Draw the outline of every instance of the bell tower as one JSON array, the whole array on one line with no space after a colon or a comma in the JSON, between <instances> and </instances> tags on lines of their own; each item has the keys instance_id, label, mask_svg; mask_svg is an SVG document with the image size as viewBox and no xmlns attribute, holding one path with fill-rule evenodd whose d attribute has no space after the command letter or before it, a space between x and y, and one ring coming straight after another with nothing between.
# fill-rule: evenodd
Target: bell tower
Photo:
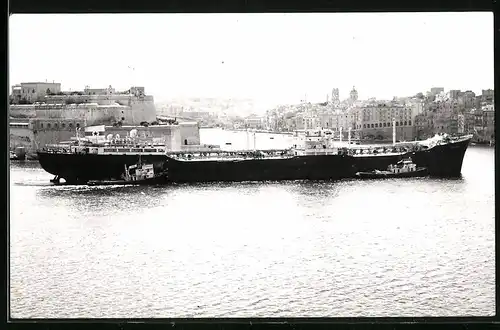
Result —
<instances>
[{"instance_id":1,"label":"bell tower","mask_svg":"<svg viewBox=\"0 0 500 330\"><path fill-rule=\"evenodd\" d=\"M350 93L350 100L353 102L358 100L358 93L354 86L353 87L353 88Z\"/></svg>"}]
</instances>

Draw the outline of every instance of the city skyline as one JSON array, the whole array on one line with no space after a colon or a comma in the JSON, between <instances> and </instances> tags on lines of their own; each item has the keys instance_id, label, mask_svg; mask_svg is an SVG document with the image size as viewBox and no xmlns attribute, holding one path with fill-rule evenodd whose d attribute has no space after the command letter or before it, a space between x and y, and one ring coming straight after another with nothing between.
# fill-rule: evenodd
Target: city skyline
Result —
<instances>
[{"instance_id":1,"label":"city skyline","mask_svg":"<svg viewBox=\"0 0 500 330\"><path fill-rule=\"evenodd\" d=\"M334 88L339 88L341 100L347 98L354 85L361 98L391 99L395 96L408 96L427 91L432 87L444 87L446 91L454 89L469 90L479 93L483 89L493 88L493 15L489 13L414 13L358 14L197 14L30 15L14 15L10 17L9 42L9 85L30 81L59 81L65 90L81 90L87 85L98 88L110 85L119 90L126 90L132 85L140 85L159 102L181 97L245 98L267 106L283 103L296 103L305 98L312 102L323 102Z\"/></svg>"}]
</instances>

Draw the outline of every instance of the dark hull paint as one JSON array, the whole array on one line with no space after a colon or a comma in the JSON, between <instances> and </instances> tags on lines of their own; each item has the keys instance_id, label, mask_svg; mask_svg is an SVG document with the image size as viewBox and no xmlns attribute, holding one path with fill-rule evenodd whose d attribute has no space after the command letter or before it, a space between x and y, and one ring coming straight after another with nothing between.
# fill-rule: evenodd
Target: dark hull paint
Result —
<instances>
[{"instance_id":1,"label":"dark hull paint","mask_svg":"<svg viewBox=\"0 0 500 330\"><path fill-rule=\"evenodd\" d=\"M470 140L465 140L457 143L438 146L425 151L411 152L401 155L392 155L360 157L341 155L325 155L295 156L290 158L274 159L221 160L199 161L183 161L174 159L165 155L145 155L141 157L142 162L154 164L155 172L167 171L164 177L165 182L191 182L287 180L322 180L348 178L355 177L356 172L367 172L375 170L386 170L390 164L395 164L403 158L411 157L413 162L419 167L424 167L428 169L429 175L439 177L460 177L461 169L464 155ZM75 183L83 183L93 180L120 180L125 165L129 166L137 163L140 157L129 155L56 154L54 153L38 152L39 162L45 171L63 178L68 182Z\"/></svg>"},{"instance_id":2,"label":"dark hull paint","mask_svg":"<svg viewBox=\"0 0 500 330\"><path fill-rule=\"evenodd\" d=\"M302 179L313 180L342 179L340 178L349 177L355 174L350 157L337 155L328 155L324 156L298 156L290 158L278 159L259 159L227 161L194 161L188 162L180 161L168 158L168 180L174 182L192 182L241 181L261 181L298 180Z\"/></svg>"},{"instance_id":3,"label":"dark hull paint","mask_svg":"<svg viewBox=\"0 0 500 330\"><path fill-rule=\"evenodd\" d=\"M99 155L89 154L85 155L81 154L57 154L53 153L39 152L38 155L40 164L45 171L63 178L69 183L86 182L92 180L120 180L124 170L124 166L134 165L139 161L139 157L134 155ZM163 155L145 155L140 157L143 163L149 163L154 165L155 172L161 172L164 168L167 157Z\"/></svg>"}]
</instances>

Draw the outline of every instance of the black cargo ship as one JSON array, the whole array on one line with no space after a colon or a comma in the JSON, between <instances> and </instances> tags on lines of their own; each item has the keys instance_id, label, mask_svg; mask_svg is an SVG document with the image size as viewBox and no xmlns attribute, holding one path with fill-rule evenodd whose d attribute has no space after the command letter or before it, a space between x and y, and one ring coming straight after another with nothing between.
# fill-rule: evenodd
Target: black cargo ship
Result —
<instances>
[{"instance_id":1,"label":"black cargo ship","mask_svg":"<svg viewBox=\"0 0 500 330\"><path fill-rule=\"evenodd\" d=\"M280 150L258 150L224 151L218 149L200 147L195 150L169 150L163 145L139 145L131 141L96 143L87 140L65 145L60 145L38 152L39 162L44 170L56 176L54 182L62 178L68 183L77 184L99 181L122 180L124 167L135 165L141 158L142 163L153 165L155 172L163 174L155 183L186 183L191 182L240 181L317 180L352 178L356 177L356 173L387 169L390 165L410 156L416 166L426 168L430 176L443 177L460 177L464 155L472 136L454 137L438 135L431 139L390 145L377 145L367 146L346 144L342 145L318 131L317 135L305 135L302 140L302 145L295 145L291 148Z\"/></svg>"}]
</instances>

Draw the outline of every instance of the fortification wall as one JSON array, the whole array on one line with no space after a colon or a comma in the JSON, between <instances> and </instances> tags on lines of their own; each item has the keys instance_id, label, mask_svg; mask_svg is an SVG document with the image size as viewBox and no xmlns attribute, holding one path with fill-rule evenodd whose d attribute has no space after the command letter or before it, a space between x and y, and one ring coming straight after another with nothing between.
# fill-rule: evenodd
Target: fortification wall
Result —
<instances>
[{"instance_id":1,"label":"fortification wall","mask_svg":"<svg viewBox=\"0 0 500 330\"><path fill-rule=\"evenodd\" d=\"M17 147L21 146L25 148L26 152L33 150L34 142L34 136L33 131L29 128L10 128L9 147L11 151Z\"/></svg>"},{"instance_id":2,"label":"fortification wall","mask_svg":"<svg viewBox=\"0 0 500 330\"><path fill-rule=\"evenodd\" d=\"M75 136L75 131L63 130L47 130L45 131L34 131L34 144L32 148L32 152L36 152L37 149L41 149L48 144L57 144L63 141L68 141Z\"/></svg>"},{"instance_id":3,"label":"fortification wall","mask_svg":"<svg viewBox=\"0 0 500 330\"><path fill-rule=\"evenodd\" d=\"M156 121L156 111L155 107L154 102L151 97L151 100L146 100L142 101L136 100L132 100L130 104L131 109L130 114L130 120L126 120L127 124L139 124L144 121L148 122L152 122Z\"/></svg>"},{"instance_id":4,"label":"fortification wall","mask_svg":"<svg viewBox=\"0 0 500 330\"><path fill-rule=\"evenodd\" d=\"M125 114L130 111L129 107L117 105L109 106L105 106L94 104L81 104L79 105L74 105L55 107L45 106L36 108L36 118L41 120L46 119L75 120L79 120L86 121L86 125L97 125L107 123L112 123L120 121L121 117L126 116Z\"/></svg>"},{"instance_id":5,"label":"fortification wall","mask_svg":"<svg viewBox=\"0 0 500 330\"><path fill-rule=\"evenodd\" d=\"M56 144L62 141L66 141L71 139L71 137L75 136L75 129L61 128L61 123L59 123L59 129L37 129L35 124L30 124L31 127L22 128L10 127L10 134L9 145L10 149L14 149L19 146L23 146L25 148L27 155L34 155L38 149L44 148L46 144ZM56 121L52 121L53 128Z\"/></svg>"},{"instance_id":6,"label":"fortification wall","mask_svg":"<svg viewBox=\"0 0 500 330\"><path fill-rule=\"evenodd\" d=\"M200 141L199 128L197 123L180 123L180 136L182 143L182 145L199 145Z\"/></svg>"},{"instance_id":7,"label":"fortification wall","mask_svg":"<svg viewBox=\"0 0 500 330\"><path fill-rule=\"evenodd\" d=\"M9 108L9 115L14 118L67 119L85 119L89 125L109 124L120 121L125 125L138 125L142 122L152 122L156 121L156 111L153 98L149 96L143 98L131 97L127 95L115 95L111 98L107 97L103 100L101 96L92 96L85 95L76 97L88 103L70 104L65 104L63 99L57 101L60 103L20 105L11 105Z\"/></svg>"},{"instance_id":8,"label":"fortification wall","mask_svg":"<svg viewBox=\"0 0 500 330\"><path fill-rule=\"evenodd\" d=\"M182 150L181 143L182 145L182 140L181 131L182 130L178 129L174 131L173 132L171 136L171 150L174 151L180 151Z\"/></svg>"},{"instance_id":9,"label":"fortification wall","mask_svg":"<svg viewBox=\"0 0 500 330\"><path fill-rule=\"evenodd\" d=\"M15 118L34 118L36 115L35 109L35 105L31 104L29 105L9 105L9 116Z\"/></svg>"}]
</instances>

